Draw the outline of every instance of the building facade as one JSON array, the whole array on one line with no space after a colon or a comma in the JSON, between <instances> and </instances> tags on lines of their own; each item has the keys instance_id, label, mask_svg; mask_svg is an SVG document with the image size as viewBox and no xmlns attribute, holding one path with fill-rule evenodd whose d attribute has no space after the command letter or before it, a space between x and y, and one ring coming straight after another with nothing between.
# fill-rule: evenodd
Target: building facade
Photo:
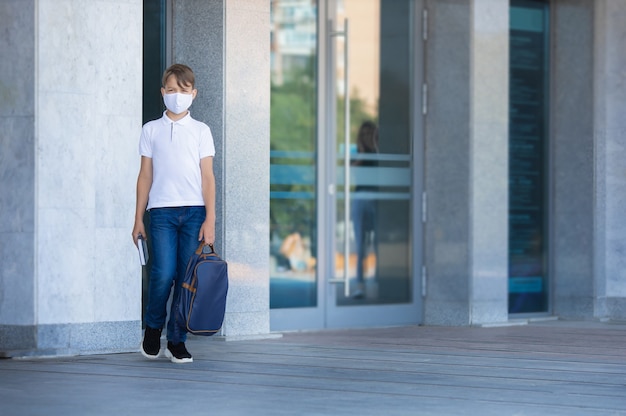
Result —
<instances>
[{"instance_id":1,"label":"building facade","mask_svg":"<svg viewBox=\"0 0 626 416\"><path fill-rule=\"evenodd\" d=\"M190 112L211 127L216 142L217 216L217 250L229 263L230 288L223 339L270 337L279 331L393 325L505 325L538 318L626 320L625 230L626 178L626 0L162 0L92 1L8 0L0 2L0 135L0 356L58 355L137 350L142 334L142 293L147 283L131 238L139 160L138 141L142 123L161 114L160 75L171 62L187 63L196 71L198 96Z\"/></svg>"}]
</instances>

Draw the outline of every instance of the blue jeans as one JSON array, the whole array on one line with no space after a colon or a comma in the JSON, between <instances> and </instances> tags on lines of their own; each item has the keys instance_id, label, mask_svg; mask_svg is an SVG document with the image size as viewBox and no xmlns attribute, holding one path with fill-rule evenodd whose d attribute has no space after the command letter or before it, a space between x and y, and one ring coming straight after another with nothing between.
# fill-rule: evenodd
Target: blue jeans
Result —
<instances>
[{"instance_id":1,"label":"blue jeans","mask_svg":"<svg viewBox=\"0 0 626 416\"><path fill-rule=\"evenodd\" d=\"M155 208L150 210L150 231L149 236L152 246L152 265L149 280L148 299L145 316L146 325L155 329L163 329L167 315L167 304L173 284L174 286L173 300L167 327L167 339L174 343L186 341L186 333L183 329L175 330L175 312L174 307L178 298L188 261L199 245L198 238L199 231L206 216L205 206L187 207Z\"/></svg>"},{"instance_id":2,"label":"blue jeans","mask_svg":"<svg viewBox=\"0 0 626 416\"><path fill-rule=\"evenodd\" d=\"M364 263L366 256L367 242L369 234L373 232L373 244L375 252L377 248L375 231L376 211L376 201L372 200L358 199L352 200L351 211L351 215L354 228L357 257L357 283L364 283Z\"/></svg>"}]
</instances>

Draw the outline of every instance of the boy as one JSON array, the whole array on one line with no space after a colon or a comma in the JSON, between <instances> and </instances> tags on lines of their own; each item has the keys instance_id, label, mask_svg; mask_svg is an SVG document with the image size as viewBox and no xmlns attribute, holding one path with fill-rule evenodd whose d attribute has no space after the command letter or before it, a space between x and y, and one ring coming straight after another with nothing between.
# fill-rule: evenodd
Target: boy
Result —
<instances>
[{"instance_id":1,"label":"boy","mask_svg":"<svg viewBox=\"0 0 626 416\"><path fill-rule=\"evenodd\" d=\"M132 236L137 246L139 234L146 237L143 215L147 209L150 216L150 237L152 245L152 265L149 278L148 299L145 316L146 329L140 352L149 359L156 359L160 354L160 339L167 313L167 304L172 285L174 289L173 300L177 299L189 259L201 240L206 244L213 244L215 239L215 178L213 172L214 143L210 129L207 125L192 118L188 109L197 95L194 73L187 65L174 64L164 72L161 91L166 108L162 117L147 123L143 126L139 147L141 158L141 164L137 182L135 221ZM193 358L185 347L186 333L183 329L175 330L175 314L170 307L170 320L167 325L167 347L164 354L174 363L192 362Z\"/></svg>"}]
</instances>

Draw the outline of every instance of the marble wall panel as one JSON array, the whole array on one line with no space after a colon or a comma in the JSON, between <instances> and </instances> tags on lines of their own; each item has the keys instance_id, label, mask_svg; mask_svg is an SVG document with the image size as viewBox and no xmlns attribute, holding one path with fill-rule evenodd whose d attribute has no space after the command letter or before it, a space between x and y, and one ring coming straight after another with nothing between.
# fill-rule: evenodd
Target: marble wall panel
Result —
<instances>
[{"instance_id":1,"label":"marble wall panel","mask_svg":"<svg viewBox=\"0 0 626 416\"><path fill-rule=\"evenodd\" d=\"M38 218L37 249L37 321L41 324L92 322L94 318L94 289L96 281L95 267L97 252L94 248L94 230L93 226L95 213L93 209L81 208L40 208ZM120 293L124 288L119 288Z\"/></svg>"},{"instance_id":2,"label":"marble wall panel","mask_svg":"<svg viewBox=\"0 0 626 416\"><path fill-rule=\"evenodd\" d=\"M425 303L425 324L463 325L507 321L508 156L508 3L491 0L476 0L471 2L453 1L428 1L429 21L426 61L426 81L428 85L428 113L426 118L426 188L428 195L428 220L426 226L425 262L428 270L428 288Z\"/></svg>"},{"instance_id":3,"label":"marble wall panel","mask_svg":"<svg viewBox=\"0 0 626 416\"><path fill-rule=\"evenodd\" d=\"M470 321L469 296L469 264L470 258L469 235L469 204L470 192L468 180L470 168L470 64L470 3L462 1L430 1L426 3L429 11L429 29L426 47L426 81L428 85L428 113L425 120L426 127L425 140L425 188L428 195L427 220L425 227L425 250L424 261L427 268L427 293L424 302L424 324L465 325Z\"/></svg>"},{"instance_id":4,"label":"marble wall panel","mask_svg":"<svg viewBox=\"0 0 626 416\"><path fill-rule=\"evenodd\" d=\"M472 311L472 323L504 322L508 320L508 125L501 123L483 123L476 121L473 127L474 138L473 142L472 199L472 215L471 264L472 286L471 297Z\"/></svg>"},{"instance_id":5,"label":"marble wall panel","mask_svg":"<svg viewBox=\"0 0 626 416\"><path fill-rule=\"evenodd\" d=\"M141 339L141 321L126 321L124 322L112 322L42 325L37 326L37 333L38 351L42 351L47 355L68 355L114 353L121 352L136 351Z\"/></svg>"},{"instance_id":6,"label":"marble wall panel","mask_svg":"<svg viewBox=\"0 0 626 416\"><path fill-rule=\"evenodd\" d=\"M90 322L139 321L141 314L141 276L136 251L130 237L134 213L135 186L139 163L137 147L141 125L142 65L142 4L139 0L126 1L88 2L79 0L39 1L38 6L39 26L38 115L37 148L37 222L38 320L40 324L68 324ZM128 284L134 276L137 282Z\"/></svg>"},{"instance_id":7,"label":"marble wall panel","mask_svg":"<svg viewBox=\"0 0 626 416\"><path fill-rule=\"evenodd\" d=\"M141 302L142 278L138 252L131 239L131 230L127 227L119 228L97 228L90 243L94 254L93 276L85 276L90 282L94 308L94 315L93 320L97 322L138 320L141 316Z\"/></svg>"},{"instance_id":8,"label":"marble wall panel","mask_svg":"<svg viewBox=\"0 0 626 416\"><path fill-rule=\"evenodd\" d=\"M0 233L11 232L24 232L32 234L34 230L35 173L34 116L0 116Z\"/></svg>"},{"instance_id":9,"label":"marble wall panel","mask_svg":"<svg viewBox=\"0 0 626 416\"><path fill-rule=\"evenodd\" d=\"M223 333L225 337L269 333L269 321L269 178L269 3L257 0L230 0L226 2L174 1L173 61L190 64L196 73L200 98L191 110L194 116L206 122L212 129L216 145L217 156L214 163L217 183L217 220L216 227L218 252L229 262L230 287Z\"/></svg>"},{"instance_id":10,"label":"marble wall panel","mask_svg":"<svg viewBox=\"0 0 626 416\"><path fill-rule=\"evenodd\" d=\"M470 178L471 200L469 209L471 213L471 266L472 286L470 302L472 310L471 324L502 322L508 321L508 132L509 26L509 7L507 3L495 0L474 0L471 14L473 29L472 37L471 80L471 171Z\"/></svg>"},{"instance_id":11,"label":"marble wall panel","mask_svg":"<svg viewBox=\"0 0 626 416\"><path fill-rule=\"evenodd\" d=\"M96 115L92 112L83 110L94 106L93 97L88 94L39 91L39 107L36 162L37 166L37 183L38 187L37 204L39 208L95 209L95 143L93 139L92 129L95 125ZM76 226L93 228L93 223L87 224L76 224Z\"/></svg>"},{"instance_id":12,"label":"marble wall panel","mask_svg":"<svg viewBox=\"0 0 626 416\"><path fill-rule=\"evenodd\" d=\"M597 145L596 166L597 180L602 182L598 187L603 191L597 195L599 203L596 208L596 221L605 225L604 230L596 230L605 250L596 252L596 261L604 264L604 276L600 275L596 276L596 287L601 287L599 295L626 299L626 221L624 217L624 207L626 203L626 171L624 167L624 161L626 157L626 122L624 116L626 112L626 58L623 52L626 47L626 30L624 23L626 16L626 3L622 2L600 1L595 4L595 36L594 51L596 61L594 87L596 103L595 110L595 141ZM612 317L624 319L626 315L622 314Z\"/></svg>"},{"instance_id":13,"label":"marble wall panel","mask_svg":"<svg viewBox=\"0 0 626 416\"><path fill-rule=\"evenodd\" d=\"M552 292L551 296L553 313L564 318L592 317L593 313L593 286L594 262L593 258L594 242L594 142L593 135L593 5L585 0L570 0L555 3L553 10L553 44L557 45L552 54L551 140L552 206L552 242L551 246L552 268Z\"/></svg>"},{"instance_id":14,"label":"marble wall panel","mask_svg":"<svg viewBox=\"0 0 626 416\"><path fill-rule=\"evenodd\" d=\"M0 325L32 325L35 321L35 283L34 279L35 271L33 242L34 238L33 232L0 232ZM5 343L0 340L0 348Z\"/></svg>"},{"instance_id":15,"label":"marble wall panel","mask_svg":"<svg viewBox=\"0 0 626 416\"><path fill-rule=\"evenodd\" d=\"M255 335L264 336L269 336L268 332L268 324L270 317L269 307L266 311L255 311L238 313L234 312L229 312L225 318L222 331L227 341L230 337L236 339L239 337L252 337Z\"/></svg>"},{"instance_id":16,"label":"marble wall panel","mask_svg":"<svg viewBox=\"0 0 626 416\"><path fill-rule=\"evenodd\" d=\"M134 222L136 181L140 165L140 158L138 147L141 130L141 125L136 116L116 115L107 116L103 115L95 121L102 132L94 136L94 147L93 168L95 172L95 188L94 201L96 213L95 224L96 229L113 229L126 231L126 239L117 243L131 243L130 236ZM141 107L141 102L137 102L134 106ZM112 152L113 147L116 151Z\"/></svg>"},{"instance_id":17,"label":"marble wall panel","mask_svg":"<svg viewBox=\"0 0 626 416\"><path fill-rule=\"evenodd\" d=\"M0 324L0 357L9 357L13 355L12 351L17 350L30 350L36 347L37 342L36 331L36 327L32 325L26 325L22 324L14 325L4 325Z\"/></svg>"},{"instance_id":18,"label":"marble wall panel","mask_svg":"<svg viewBox=\"0 0 626 416\"><path fill-rule=\"evenodd\" d=\"M248 333L269 333L269 140L270 78L268 30L270 19L269 8L266 3L253 0L240 0L226 3L225 82L225 185L224 208L225 246L224 255L233 263L245 264L251 273L244 271L232 275L231 280L235 286L241 285L241 296L231 297L229 307L231 311L244 310L257 314L259 318L254 326L245 328ZM233 334L242 334L242 329L229 327Z\"/></svg>"},{"instance_id":19,"label":"marble wall panel","mask_svg":"<svg viewBox=\"0 0 626 416\"><path fill-rule=\"evenodd\" d=\"M35 0L7 0L0 2L0 48L0 53L2 57L0 61L0 118L12 116L23 116L32 117L34 113L35 44Z\"/></svg>"},{"instance_id":20,"label":"marble wall panel","mask_svg":"<svg viewBox=\"0 0 626 416\"><path fill-rule=\"evenodd\" d=\"M34 1L11 0L0 2L0 68L0 325L5 326L6 332L0 331L0 348L10 348L21 343L32 344L32 329L20 328L15 325L32 325L35 320L35 290L34 235L35 227L34 214L35 192L35 103L34 99L35 29Z\"/></svg>"}]
</instances>

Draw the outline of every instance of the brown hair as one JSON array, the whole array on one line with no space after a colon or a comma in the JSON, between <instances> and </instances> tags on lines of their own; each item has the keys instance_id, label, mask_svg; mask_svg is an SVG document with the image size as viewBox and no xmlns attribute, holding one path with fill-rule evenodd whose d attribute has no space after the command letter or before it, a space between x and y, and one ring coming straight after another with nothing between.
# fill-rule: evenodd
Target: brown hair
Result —
<instances>
[{"instance_id":1,"label":"brown hair","mask_svg":"<svg viewBox=\"0 0 626 416\"><path fill-rule=\"evenodd\" d=\"M364 121L360 127L358 132L357 141L358 151L364 153L378 153L378 128L373 122L369 121Z\"/></svg>"},{"instance_id":2,"label":"brown hair","mask_svg":"<svg viewBox=\"0 0 626 416\"><path fill-rule=\"evenodd\" d=\"M189 66L182 64L174 64L167 68L164 73L162 80L162 85L164 88L170 76L174 76L177 80L177 84L182 88L191 85L192 88L195 87L195 76L192 70Z\"/></svg>"}]
</instances>

